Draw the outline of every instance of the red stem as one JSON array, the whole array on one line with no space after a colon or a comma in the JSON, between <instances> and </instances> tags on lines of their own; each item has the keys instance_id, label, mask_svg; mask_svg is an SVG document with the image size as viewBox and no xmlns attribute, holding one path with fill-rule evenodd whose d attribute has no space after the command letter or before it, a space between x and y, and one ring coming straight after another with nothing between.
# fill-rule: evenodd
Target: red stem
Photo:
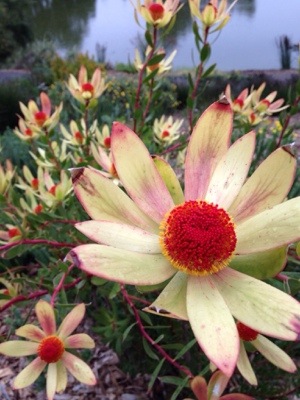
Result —
<instances>
[{"instance_id":1,"label":"red stem","mask_svg":"<svg viewBox=\"0 0 300 400\"><path fill-rule=\"evenodd\" d=\"M175 360L157 343L156 343L146 331L142 323L142 321L136 308L125 288L122 284L121 287L122 294L125 300L133 311L136 320L140 331L142 335L160 354L163 358L176 368L183 372L186 375L190 378L194 378L192 373L189 369L184 366L180 364Z\"/></svg>"},{"instance_id":2,"label":"red stem","mask_svg":"<svg viewBox=\"0 0 300 400\"><path fill-rule=\"evenodd\" d=\"M0 247L0 253L9 250L9 249L18 245L28 244L32 245L41 244L45 244L50 245L54 247L60 248L61 247L73 248L75 245L71 243L61 242L52 241L44 239L23 239L17 241L8 243Z\"/></svg>"}]
</instances>

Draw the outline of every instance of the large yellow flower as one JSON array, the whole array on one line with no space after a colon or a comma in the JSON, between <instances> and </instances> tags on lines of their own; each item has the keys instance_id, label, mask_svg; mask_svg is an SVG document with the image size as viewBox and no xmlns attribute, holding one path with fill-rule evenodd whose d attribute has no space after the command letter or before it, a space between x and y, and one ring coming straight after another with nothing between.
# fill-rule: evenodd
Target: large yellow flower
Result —
<instances>
[{"instance_id":1,"label":"large yellow flower","mask_svg":"<svg viewBox=\"0 0 300 400\"><path fill-rule=\"evenodd\" d=\"M255 134L252 130L230 146L233 119L230 104L224 99L213 104L205 111L199 120L190 139L186 155L184 193L174 172L166 162L159 158L153 160L146 147L133 131L117 122L113 126L111 137L111 149L117 174L127 194L96 170L88 168L80 168L72 170L75 193L92 220L76 224L78 229L97 244L81 245L72 250L69 256L80 268L90 274L125 284L138 285L156 285L164 282L164 288L159 296L147 310L167 316L188 320L201 347L209 359L228 376L232 374L238 359L240 342L235 319L263 334L286 340L296 340L300 331L300 304L290 296L258 279L277 274L284 266L286 258L286 246L300 238L300 198L285 200L294 179L296 160L285 148L280 148L270 155L257 169L251 177L246 180L253 155L255 144Z\"/></svg>"},{"instance_id":2,"label":"large yellow flower","mask_svg":"<svg viewBox=\"0 0 300 400\"><path fill-rule=\"evenodd\" d=\"M44 300L40 300L36 305L35 311L41 328L31 324L25 325L16 330L16 335L29 339L31 341L9 341L0 344L0 353L9 356L16 357L27 356L36 354L38 356L20 372L15 379L13 385L15 389L21 389L30 385L38 378L47 365L47 400L53 400L55 393L65 390L67 383L67 370L77 379L81 382L88 385L92 385L96 384L96 379L92 371L88 365L79 358L65 349L92 348L95 346L93 339L85 333L70 335L77 327L83 318L85 313L85 308L84 304L77 305L65 318L57 331L54 311L51 305Z\"/></svg>"}]
</instances>

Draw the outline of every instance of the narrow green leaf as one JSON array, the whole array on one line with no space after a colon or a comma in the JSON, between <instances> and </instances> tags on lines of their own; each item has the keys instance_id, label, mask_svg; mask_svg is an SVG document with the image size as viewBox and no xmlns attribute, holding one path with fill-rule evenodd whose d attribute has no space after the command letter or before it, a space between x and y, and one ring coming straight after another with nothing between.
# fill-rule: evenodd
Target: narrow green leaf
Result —
<instances>
[{"instance_id":1,"label":"narrow green leaf","mask_svg":"<svg viewBox=\"0 0 300 400\"><path fill-rule=\"evenodd\" d=\"M150 358L158 361L159 359L159 358L152 350L147 341L143 338L143 346L146 353L149 357Z\"/></svg>"},{"instance_id":2,"label":"narrow green leaf","mask_svg":"<svg viewBox=\"0 0 300 400\"><path fill-rule=\"evenodd\" d=\"M148 385L148 390L149 390L153 387L154 383L156 380L161 369L163 364L164 364L165 360L166 359L162 359L157 366L151 375L151 378Z\"/></svg>"}]
</instances>

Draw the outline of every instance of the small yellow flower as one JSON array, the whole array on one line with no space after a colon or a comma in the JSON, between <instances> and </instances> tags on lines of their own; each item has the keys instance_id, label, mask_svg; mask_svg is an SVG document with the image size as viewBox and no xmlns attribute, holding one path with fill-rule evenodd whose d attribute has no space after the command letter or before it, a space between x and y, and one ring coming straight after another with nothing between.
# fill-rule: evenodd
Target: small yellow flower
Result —
<instances>
[{"instance_id":1,"label":"small yellow flower","mask_svg":"<svg viewBox=\"0 0 300 400\"><path fill-rule=\"evenodd\" d=\"M183 123L183 119L179 120L175 120L172 116L167 117L164 115L159 119L155 119L153 127L154 135L154 140L158 143L162 144L169 145L179 138L180 134L180 129Z\"/></svg>"},{"instance_id":2,"label":"small yellow flower","mask_svg":"<svg viewBox=\"0 0 300 400\"><path fill-rule=\"evenodd\" d=\"M78 81L71 73L67 86L73 97L81 103L87 105L94 99L99 98L106 88L105 82L101 75L101 70L98 68L95 70L90 81L88 80L87 71L85 67L81 66L78 76Z\"/></svg>"},{"instance_id":3,"label":"small yellow flower","mask_svg":"<svg viewBox=\"0 0 300 400\"><path fill-rule=\"evenodd\" d=\"M48 400L53 400L55 393L64 391L67 384L67 371L69 371L76 379L85 384L90 385L96 385L96 379L94 374L88 365L79 358L65 349L77 349L82 348L91 349L95 347L93 339L85 333L71 335L83 319L85 312L85 304L78 304L64 319L57 330L54 311L51 305L44 300L40 300L36 305L35 312L41 328L31 324L25 325L16 330L16 335L27 339L30 341L10 341L0 344L0 353L7 356L16 357L35 355L38 356L24 368L17 376L14 381L13 386L16 389L22 389L34 383L48 364L46 391Z\"/></svg>"},{"instance_id":4,"label":"small yellow flower","mask_svg":"<svg viewBox=\"0 0 300 400\"><path fill-rule=\"evenodd\" d=\"M238 1L235 0L228 9L227 6L227 0L221 0L219 4L219 0L210 0L201 11L201 0L189 0L190 9L192 16L199 20L203 26L203 30L210 28L215 25L214 31L220 30L226 25L230 18L230 11L234 5Z\"/></svg>"},{"instance_id":5,"label":"small yellow flower","mask_svg":"<svg viewBox=\"0 0 300 400\"><path fill-rule=\"evenodd\" d=\"M171 64L177 52L175 49L170 55L170 56L166 58L164 57L161 61L156 64L147 66L146 69L148 74L152 73L153 71L157 71L157 74L160 75L170 70L171 70L172 66ZM142 61L142 60L139 52L137 48L135 51L135 57L134 64L137 70L143 69L145 62ZM164 49L160 48L162 49L158 49L155 55L165 54L165 53ZM148 46L145 55L147 59L147 57L151 50L150 46Z\"/></svg>"},{"instance_id":6,"label":"small yellow flower","mask_svg":"<svg viewBox=\"0 0 300 400\"><path fill-rule=\"evenodd\" d=\"M13 281L16 278L18 278L18 276L15 277L13 274L10 274L10 280L8 280L4 278L0 278L0 284L1 284L5 287L4 289L0 289L0 294L6 295L10 298L17 296L20 290L21 285L20 284ZM0 299L0 308L4 305L10 300L8 299Z\"/></svg>"}]
</instances>

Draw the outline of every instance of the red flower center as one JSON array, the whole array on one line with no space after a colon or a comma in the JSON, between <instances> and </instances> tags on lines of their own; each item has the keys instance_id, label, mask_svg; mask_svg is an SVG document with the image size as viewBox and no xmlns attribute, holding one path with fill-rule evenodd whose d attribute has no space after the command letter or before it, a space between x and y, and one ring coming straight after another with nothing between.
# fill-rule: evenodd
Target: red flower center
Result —
<instances>
[{"instance_id":1,"label":"red flower center","mask_svg":"<svg viewBox=\"0 0 300 400\"><path fill-rule=\"evenodd\" d=\"M54 336L49 336L42 339L38 347L37 353L42 360L48 363L54 363L58 361L61 357L64 352L64 345L62 341L59 337L52 335Z\"/></svg>"},{"instance_id":2,"label":"red flower center","mask_svg":"<svg viewBox=\"0 0 300 400\"><path fill-rule=\"evenodd\" d=\"M110 148L111 146L111 138L110 137L106 137L104 140L104 145L106 148Z\"/></svg>"},{"instance_id":3,"label":"red flower center","mask_svg":"<svg viewBox=\"0 0 300 400\"><path fill-rule=\"evenodd\" d=\"M75 132L74 136L76 140L79 144L82 144L83 140L83 136L80 131L76 131L78 132Z\"/></svg>"},{"instance_id":4,"label":"red flower center","mask_svg":"<svg viewBox=\"0 0 300 400\"><path fill-rule=\"evenodd\" d=\"M188 201L173 208L165 217L160 226L160 243L162 248L162 252L170 261L174 267L189 274L198 276L212 274L217 272L227 266L235 249L237 241L233 222L227 212L215 205L202 201Z\"/></svg>"},{"instance_id":5,"label":"red flower center","mask_svg":"<svg viewBox=\"0 0 300 400\"><path fill-rule=\"evenodd\" d=\"M31 182L31 185L34 190L37 190L38 188L39 182L38 178L33 178Z\"/></svg>"},{"instance_id":6,"label":"red flower center","mask_svg":"<svg viewBox=\"0 0 300 400\"><path fill-rule=\"evenodd\" d=\"M43 206L40 204L39 204L34 208L34 212L37 214L41 213L43 209Z\"/></svg>"},{"instance_id":7,"label":"red flower center","mask_svg":"<svg viewBox=\"0 0 300 400\"><path fill-rule=\"evenodd\" d=\"M91 83L87 82L83 84L82 85L82 91L84 92L88 92L93 93L94 89L93 85Z\"/></svg>"},{"instance_id":8,"label":"red flower center","mask_svg":"<svg viewBox=\"0 0 300 400\"><path fill-rule=\"evenodd\" d=\"M157 20L162 18L164 14L164 7L160 4L156 3L152 3L149 7L149 11L154 21L158 21Z\"/></svg>"},{"instance_id":9,"label":"red flower center","mask_svg":"<svg viewBox=\"0 0 300 400\"><path fill-rule=\"evenodd\" d=\"M39 111L34 114L35 120L38 126L42 127L47 118L47 116L43 111Z\"/></svg>"},{"instance_id":10,"label":"red flower center","mask_svg":"<svg viewBox=\"0 0 300 400\"><path fill-rule=\"evenodd\" d=\"M244 101L240 98L237 98L233 101L234 105L240 106L238 107L242 109L244 105Z\"/></svg>"},{"instance_id":11,"label":"red flower center","mask_svg":"<svg viewBox=\"0 0 300 400\"><path fill-rule=\"evenodd\" d=\"M237 328L240 338L245 341L252 341L256 339L258 335L258 332L240 322L237 322Z\"/></svg>"},{"instance_id":12,"label":"red flower center","mask_svg":"<svg viewBox=\"0 0 300 400\"><path fill-rule=\"evenodd\" d=\"M168 130L164 130L162 133L162 138L166 138L166 137L170 136L170 134Z\"/></svg>"},{"instance_id":13,"label":"red flower center","mask_svg":"<svg viewBox=\"0 0 300 400\"><path fill-rule=\"evenodd\" d=\"M25 135L31 137L33 134L32 130L30 128L26 128L25 131Z\"/></svg>"},{"instance_id":14,"label":"red flower center","mask_svg":"<svg viewBox=\"0 0 300 400\"><path fill-rule=\"evenodd\" d=\"M49 189L49 193L50 193L54 196L55 196L56 190L56 185L54 185Z\"/></svg>"},{"instance_id":15,"label":"red flower center","mask_svg":"<svg viewBox=\"0 0 300 400\"><path fill-rule=\"evenodd\" d=\"M8 230L8 234L9 238L11 238L15 237L19 235L21 235L21 233L19 229L17 228L11 228Z\"/></svg>"}]
</instances>

